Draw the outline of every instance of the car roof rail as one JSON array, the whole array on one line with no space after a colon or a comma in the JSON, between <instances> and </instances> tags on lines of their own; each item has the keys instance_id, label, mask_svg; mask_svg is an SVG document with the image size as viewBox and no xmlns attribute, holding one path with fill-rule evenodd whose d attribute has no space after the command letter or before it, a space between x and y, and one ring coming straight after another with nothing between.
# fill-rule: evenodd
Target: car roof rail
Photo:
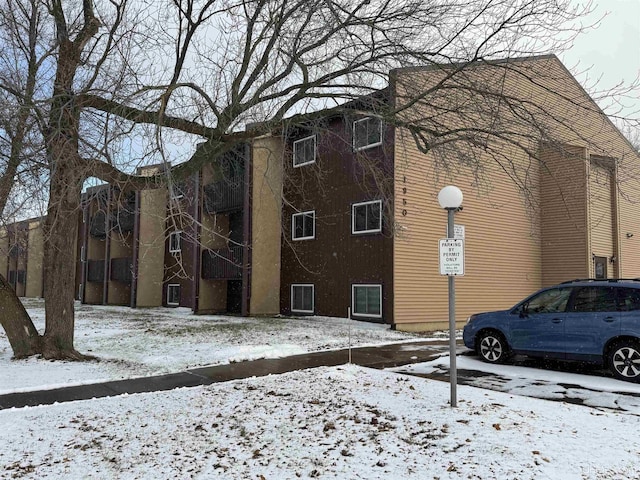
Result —
<instances>
[{"instance_id":1,"label":"car roof rail","mask_svg":"<svg viewBox=\"0 0 640 480\"><path fill-rule=\"evenodd\" d=\"M589 278L583 279L576 279L565 281L560 283L560 285L575 283L582 282L597 282L595 281L602 282L640 282L640 278L609 278L605 279Z\"/></svg>"}]
</instances>

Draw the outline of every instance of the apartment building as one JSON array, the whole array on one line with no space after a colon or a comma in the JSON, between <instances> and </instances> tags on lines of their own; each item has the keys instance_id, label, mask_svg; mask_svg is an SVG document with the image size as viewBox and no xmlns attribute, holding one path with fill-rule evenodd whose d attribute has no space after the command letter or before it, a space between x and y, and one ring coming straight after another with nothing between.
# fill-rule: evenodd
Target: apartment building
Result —
<instances>
[{"instance_id":1,"label":"apartment building","mask_svg":"<svg viewBox=\"0 0 640 480\"><path fill-rule=\"evenodd\" d=\"M640 156L554 55L504 61L500 70L483 64L451 73L453 67L408 68L391 71L389 86L374 95L320 113L260 137L220 157L208 159L206 143L197 150L205 166L195 175L159 188L125 192L108 185L90 188L84 195L78 243L78 298L86 303L128 305L132 307L181 306L199 313L274 314L336 316L386 323L403 330L437 329L447 325L447 280L439 274L438 240L446 236L446 214L438 205L437 194L444 185L455 184L464 192L463 210L456 214L457 231L465 238L465 275L456 282L458 322L475 312L507 307L540 287L575 278L640 277L640 215L638 207ZM11 225L0 237L0 268L14 284L19 295L37 295L38 253L36 220L33 227ZM424 125L421 135L438 148L422 148L411 125ZM437 82L443 87L429 95L417 96ZM442 138L424 133L438 128L449 133ZM160 167L152 165L139 174L156 173ZM28 255L19 256L18 237ZM533 118L538 125L537 131L527 129Z\"/></svg>"}]
</instances>

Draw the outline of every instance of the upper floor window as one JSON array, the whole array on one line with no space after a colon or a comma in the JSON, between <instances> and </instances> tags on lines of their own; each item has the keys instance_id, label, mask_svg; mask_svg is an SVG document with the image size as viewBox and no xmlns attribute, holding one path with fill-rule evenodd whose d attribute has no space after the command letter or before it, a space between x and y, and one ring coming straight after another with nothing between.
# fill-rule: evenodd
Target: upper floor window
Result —
<instances>
[{"instance_id":1,"label":"upper floor window","mask_svg":"<svg viewBox=\"0 0 640 480\"><path fill-rule=\"evenodd\" d=\"M295 214L292 217L292 240L303 240L315 238L315 211L308 211Z\"/></svg>"},{"instance_id":2,"label":"upper floor window","mask_svg":"<svg viewBox=\"0 0 640 480\"><path fill-rule=\"evenodd\" d=\"M312 135L293 142L293 166L298 167L314 163L316 159L316 136Z\"/></svg>"},{"instance_id":3,"label":"upper floor window","mask_svg":"<svg viewBox=\"0 0 640 480\"><path fill-rule=\"evenodd\" d=\"M353 122L353 146L354 150L360 150L376 146L382 144L382 122L380 118L376 117L367 117Z\"/></svg>"},{"instance_id":4,"label":"upper floor window","mask_svg":"<svg viewBox=\"0 0 640 480\"><path fill-rule=\"evenodd\" d=\"M173 253L182 251L181 250L181 233L183 232L178 231L170 233L169 240L169 252Z\"/></svg>"},{"instance_id":5,"label":"upper floor window","mask_svg":"<svg viewBox=\"0 0 640 480\"><path fill-rule=\"evenodd\" d=\"M352 234L371 233L382 232L382 204L381 200L372 201L352 204Z\"/></svg>"}]
</instances>

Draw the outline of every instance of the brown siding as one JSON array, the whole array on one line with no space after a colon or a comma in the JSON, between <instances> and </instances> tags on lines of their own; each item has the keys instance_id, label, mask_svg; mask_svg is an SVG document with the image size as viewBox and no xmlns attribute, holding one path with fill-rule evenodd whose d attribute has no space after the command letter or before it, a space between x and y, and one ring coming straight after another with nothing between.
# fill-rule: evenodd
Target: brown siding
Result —
<instances>
[{"instance_id":1,"label":"brown siding","mask_svg":"<svg viewBox=\"0 0 640 480\"><path fill-rule=\"evenodd\" d=\"M5 227L0 227L0 274L6 279L7 275L9 254L9 241L8 232Z\"/></svg>"},{"instance_id":2,"label":"brown siding","mask_svg":"<svg viewBox=\"0 0 640 480\"><path fill-rule=\"evenodd\" d=\"M293 169L290 150L285 155L282 261L281 310L286 313L291 312L291 284L313 284L315 288L315 314L345 317L351 304L351 288L353 284L381 284L383 297L382 322L393 323L393 284L392 269L393 223L390 216L393 199L391 194L393 138L391 129L386 129L384 146L374 147L355 154L352 149L351 128L353 118L337 118L310 130L317 135L317 154L316 163ZM378 199L383 200L383 233L356 235L351 234L351 204ZM316 210L315 240L295 241L291 240L291 220L293 212ZM289 150L293 141L309 135L308 131L291 136L287 145Z\"/></svg>"}]
</instances>

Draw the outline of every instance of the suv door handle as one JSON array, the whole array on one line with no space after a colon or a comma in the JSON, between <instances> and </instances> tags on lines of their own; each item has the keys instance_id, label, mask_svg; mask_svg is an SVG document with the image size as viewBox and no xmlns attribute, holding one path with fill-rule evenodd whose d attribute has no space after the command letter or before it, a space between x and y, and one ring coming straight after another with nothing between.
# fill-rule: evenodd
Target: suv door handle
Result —
<instances>
[{"instance_id":1,"label":"suv door handle","mask_svg":"<svg viewBox=\"0 0 640 480\"><path fill-rule=\"evenodd\" d=\"M605 319L604 317L604 322L611 323L615 321L615 318L613 317L606 317Z\"/></svg>"},{"instance_id":2,"label":"suv door handle","mask_svg":"<svg viewBox=\"0 0 640 480\"><path fill-rule=\"evenodd\" d=\"M552 318L552 323L558 324L562 322L562 319L560 318L554 318L553 320Z\"/></svg>"}]
</instances>

